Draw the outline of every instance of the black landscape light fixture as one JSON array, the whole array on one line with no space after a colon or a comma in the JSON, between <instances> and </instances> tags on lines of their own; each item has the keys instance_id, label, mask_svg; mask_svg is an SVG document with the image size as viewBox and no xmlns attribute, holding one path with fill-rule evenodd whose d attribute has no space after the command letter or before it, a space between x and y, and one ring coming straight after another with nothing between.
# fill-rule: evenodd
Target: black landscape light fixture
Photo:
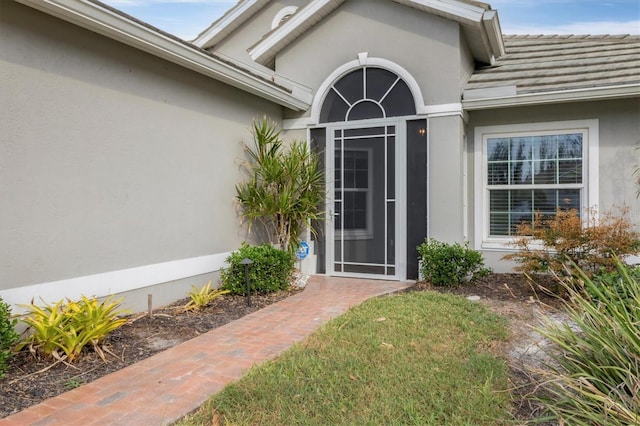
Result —
<instances>
[{"instance_id":1,"label":"black landscape light fixture","mask_svg":"<svg viewBox=\"0 0 640 426\"><path fill-rule=\"evenodd\" d=\"M250 308L252 306L251 302L250 291L250 286L249 267L254 263L251 259L247 258L244 258L239 264L244 265L245 275L246 286L247 298L247 304Z\"/></svg>"}]
</instances>

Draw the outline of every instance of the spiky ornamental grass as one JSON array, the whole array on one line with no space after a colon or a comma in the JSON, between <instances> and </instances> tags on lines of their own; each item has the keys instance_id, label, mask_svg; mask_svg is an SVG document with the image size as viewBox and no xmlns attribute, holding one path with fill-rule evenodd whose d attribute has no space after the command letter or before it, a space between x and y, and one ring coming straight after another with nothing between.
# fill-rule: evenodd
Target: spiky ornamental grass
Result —
<instances>
[{"instance_id":1,"label":"spiky ornamental grass","mask_svg":"<svg viewBox=\"0 0 640 426\"><path fill-rule=\"evenodd\" d=\"M546 382L547 394L539 400L548 410L549 416L540 421L555 419L562 425L593 426L618 426L640 425L640 282L629 273L629 268L617 261L620 282L618 286L598 285L580 270L576 270L579 285L564 283L570 297L566 305L573 325L549 322L539 331L556 344L556 349L552 354L553 363L549 372L543 375Z\"/></svg>"}]
</instances>

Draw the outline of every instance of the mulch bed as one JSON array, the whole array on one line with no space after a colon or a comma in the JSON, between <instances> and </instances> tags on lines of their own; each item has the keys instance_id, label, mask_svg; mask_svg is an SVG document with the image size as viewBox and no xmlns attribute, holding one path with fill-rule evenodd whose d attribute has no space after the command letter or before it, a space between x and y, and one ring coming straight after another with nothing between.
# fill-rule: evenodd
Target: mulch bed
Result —
<instances>
[{"instance_id":1,"label":"mulch bed","mask_svg":"<svg viewBox=\"0 0 640 426\"><path fill-rule=\"evenodd\" d=\"M3 418L49 398L53 397L149 357L163 350L233 321L297 293L301 290L293 290L264 295L251 295L252 306L248 308L246 298L241 296L223 295L216 299L208 307L196 312L184 312L181 308L187 303L188 299L181 300L167 307L155 310L151 319L146 313L130 316L130 322L110 334L106 342L108 348L115 356L107 354L107 364L92 350L71 365L59 363L45 371L54 361L50 359L37 359L27 352L23 351L11 358L8 369L0 382L0 418Z\"/></svg>"},{"instance_id":2,"label":"mulch bed","mask_svg":"<svg viewBox=\"0 0 640 426\"><path fill-rule=\"evenodd\" d=\"M209 306L197 312L184 312L179 308L187 303L188 299L183 299L170 306L154 311L151 318L143 314L132 316L131 321L110 335L107 340L108 349L116 356L109 355L107 364L95 353L89 352L71 365L59 363L43 372L53 361L49 359L36 359L24 350L12 358L8 370L0 381L0 419L21 410L144 359L156 353L237 319L290 296L301 290L295 290L266 295L252 295L252 307L248 307L244 296L222 295ZM436 290L465 296L472 295L495 300L525 302L535 300L547 305L558 306L560 302L529 283L521 274L493 274L468 285L454 288L444 287L435 287L423 282L417 283L410 291Z\"/></svg>"}]
</instances>

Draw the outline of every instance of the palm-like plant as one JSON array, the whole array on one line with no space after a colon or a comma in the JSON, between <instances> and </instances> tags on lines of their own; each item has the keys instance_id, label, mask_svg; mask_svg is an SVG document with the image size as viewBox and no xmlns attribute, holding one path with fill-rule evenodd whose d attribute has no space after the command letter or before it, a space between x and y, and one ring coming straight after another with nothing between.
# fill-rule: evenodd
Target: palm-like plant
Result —
<instances>
[{"instance_id":1,"label":"palm-like plant","mask_svg":"<svg viewBox=\"0 0 640 426\"><path fill-rule=\"evenodd\" d=\"M248 180L236 185L237 199L241 207L243 217L248 221L250 229L257 221L264 226L272 243L277 243L282 250L294 251L299 243L299 236L311 220L320 220L322 215L322 205L325 198L324 177L317 154L312 152L304 141L294 141L289 145L285 144L276 125L265 117L261 120L255 120L252 125L253 146L244 145L247 158L244 168L248 176Z\"/></svg>"}]
</instances>

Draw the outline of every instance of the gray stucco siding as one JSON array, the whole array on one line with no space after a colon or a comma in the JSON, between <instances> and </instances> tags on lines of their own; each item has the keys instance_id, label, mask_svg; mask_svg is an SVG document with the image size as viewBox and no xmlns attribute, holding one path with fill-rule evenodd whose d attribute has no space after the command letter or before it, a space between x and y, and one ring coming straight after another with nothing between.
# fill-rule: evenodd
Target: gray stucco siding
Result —
<instances>
[{"instance_id":1,"label":"gray stucco siding","mask_svg":"<svg viewBox=\"0 0 640 426\"><path fill-rule=\"evenodd\" d=\"M239 169L243 140L248 140L251 120L264 114L280 121L281 107L13 2L0 3L0 183L0 286L3 290L227 252L236 249L245 237L233 204L234 186L241 177Z\"/></svg>"},{"instance_id":2,"label":"gray stucco siding","mask_svg":"<svg viewBox=\"0 0 640 426\"><path fill-rule=\"evenodd\" d=\"M387 1L350 1L345 3L283 50L276 56L276 71L280 74L311 88L316 91L327 77L339 67L357 58L358 53L368 52L369 56L391 61L406 69L415 79L421 88L426 105L435 105L460 102L460 35L458 24L442 18L419 12L406 6ZM288 119L298 114L287 112Z\"/></svg>"}]
</instances>

